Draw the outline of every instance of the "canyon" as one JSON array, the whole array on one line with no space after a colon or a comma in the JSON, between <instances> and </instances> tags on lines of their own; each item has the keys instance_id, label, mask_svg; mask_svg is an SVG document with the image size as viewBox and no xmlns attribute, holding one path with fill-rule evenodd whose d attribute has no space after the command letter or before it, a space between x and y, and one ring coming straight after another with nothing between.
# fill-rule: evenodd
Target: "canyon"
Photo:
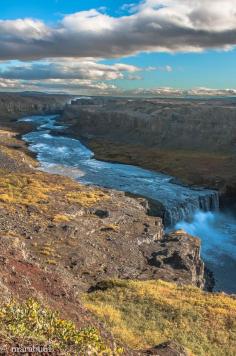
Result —
<instances>
[{"instance_id":1,"label":"canyon","mask_svg":"<svg viewBox=\"0 0 236 356\"><path fill-rule=\"evenodd\" d=\"M135 346L120 337L119 333L114 337L106 324L96 317L95 304L85 307L83 302L84 294L93 298L97 292L107 294L112 286L106 280L121 280L113 283L116 289L122 281L140 281L140 292L147 281L153 280L157 288L169 289L179 297L179 290L175 291L176 285L183 289L181 293L188 293L188 288L195 288L196 297L206 301L212 295L217 304L218 294L202 292L201 289L212 290L214 278L205 266L200 255L201 241L182 230L168 232L164 231L163 221L157 212L159 207L143 197L104 187L82 180L78 182L70 178L77 178L81 173L81 168L73 163L73 156L61 150L65 145L65 138L78 137L90 147L96 147L95 156L106 160L124 162L127 151L134 150L137 144L155 151L163 146L170 151L177 149L178 143L176 124L158 141L157 123L148 135L152 114L148 120L150 105L149 101L140 101L141 110L134 101L102 98L84 99L66 105L71 98L62 95L18 94L0 94L0 101L0 196L1 221L0 226L1 260L1 302L13 295L21 301L30 296L58 310L64 318L70 318L80 329L91 325L98 330L102 339L106 341L112 355L118 354L118 347L122 348L125 355L159 354L164 355L188 355L184 347L174 343L164 343L160 341L155 344L149 344L150 349ZM233 167L228 176L228 180L219 173L212 172L212 181L202 179L205 186L212 189L219 189L231 201L233 193L227 195L226 191L233 190ZM214 154L219 149L234 157L233 120L232 115L231 141L230 146L225 138L220 142L213 138L209 145L214 141L215 147L209 155ZM68 150L76 155L88 153L79 141L73 142L81 151L76 151L74 146ZM62 160L50 167L48 160L53 156L62 158L67 157L71 165ZM39 137L51 142L51 152L42 151L42 141L37 141ZM219 294L230 306L231 314L235 312L233 298ZM175 173L176 181L170 184L179 184L178 179L187 182L187 178ZM213 209L216 199L208 200L206 210ZM179 148L184 151L192 141L186 138L185 146ZM120 160L116 156L114 147L120 147ZM147 112L144 121L142 111L144 106ZM212 351L212 355L220 350L217 345ZM234 339L226 346L233 349ZM166 284L158 286L159 280L164 280ZM201 180L191 181L193 186ZM130 114L130 105L135 113ZM76 349L71 348L69 352L73 353ZM28 285L27 290L21 285ZM136 301L141 297L135 296ZM20 136L26 141L26 145Z\"/></svg>"},{"instance_id":2,"label":"canyon","mask_svg":"<svg viewBox=\"0 0 236 356\"><path fill-rule=\"evenodd\" d=\"M126 163L170 174L186 184L209 187L221 191L222 203L229 204L235 202L236 184L236 135L235 131L236 109L236 102L235 98L217 99L168 99L102 98L94 98L75 101L64 110L63 117L63 122L71 124L67 131L76 137L82 138L93 151L97 159Z\"/></svg>"}]
</instances>

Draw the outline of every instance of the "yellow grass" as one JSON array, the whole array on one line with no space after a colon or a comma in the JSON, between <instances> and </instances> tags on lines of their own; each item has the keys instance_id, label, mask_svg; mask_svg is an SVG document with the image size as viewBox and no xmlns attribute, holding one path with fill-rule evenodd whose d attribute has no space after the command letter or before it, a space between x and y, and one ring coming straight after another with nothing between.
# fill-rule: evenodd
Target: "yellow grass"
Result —
<instances>
[{"instance_id":1,"label":"yellow grass","mask_svg":"<svg viewBox=\"0 0 236 356\"><path fill-rule=\"evenodd\" d=\"M46 203L48 200L48 194L57 190L58 187L54 185L44 181L41 174L6 173L0 175L0 201L6 203L18 204L27 205L41 203Z\"/></svg>"},{"instance_id":2,"label":"yellow grass","mask_svg":"<svg viewBox=\"0 0 236 356\"><path fill-rule=\"evenodd\" d=\"M98 291L85 295L84 299L86 307L100 318L104 319L115 335L132 348L141 349L147 348L169 340L174 340L188 349L192 353L199 356L216 356L235 355L236 345L236 299L232 298L223 294L214 294L206 293L195 287L178 286L170 283L159 281L112 281L104 282L107 289Z\"/></svg>"},{"instance_id":3,"label":"yellow grass","mask_svg":"<svg viewBox=\"0 0 236 356\"><path fill-rule=\"evenodd\" d=\"M41 204L47 204L51 202L50 194L55 193L59 194L57 198L58 200L67 204L78 204L85 207L90 207L100 202L108 199L109 195L98 189L90 189L70 180L55 176L50 176L43 173L10 173L1 169L0 174L0 202L8 204L34 205ZM68 215L59 213L59 214L54 215L53 222L66 222L70 221L70 217Z\"/></svg>"},{"instance_id":4,"label":"yellow grass","mask_svg":"<svg viewBox=\"0 0 236 356\"><path fill-rule=\"evenodd\" d=\"M87 190L89 191L83 190L79 190L71 192L69 192L66 196L67 199L69 203L77 203L85 207L89 207L95 205L95 204L108 199L109 195L98 189L95 189L91 190Z\"/></svg>"},{"instance_id":5,"label":"yellow grass","mask_svg":"<svg viewBox=\"0 0 236 356\"><path fill-rule=\"evenodd\" d=\"M53 219L53 222L58 223L69 222L71 220L70 216L63 214L56 214Z\"/></svg>"}]
</instances>

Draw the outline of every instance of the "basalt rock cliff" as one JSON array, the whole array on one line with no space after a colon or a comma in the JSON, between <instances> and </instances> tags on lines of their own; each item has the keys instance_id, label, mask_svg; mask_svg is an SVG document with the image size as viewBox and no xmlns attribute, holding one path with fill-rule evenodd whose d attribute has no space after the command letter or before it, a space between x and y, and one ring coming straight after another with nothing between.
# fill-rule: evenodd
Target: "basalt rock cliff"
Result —
<instances>
[{"instance_id":1,"label":"basalt rock cliff","mask_svg":"<svg viewBox=\"0 0 236 356\"><path fill-rule=\"evenodd\" d=\"M0 93L0 113L1 123L10 119L14 119L23 116L37 114L51 114L60 113L70 98L70 96L66 95L51 95L36 93Z\"/></svg>"}]
</instances>

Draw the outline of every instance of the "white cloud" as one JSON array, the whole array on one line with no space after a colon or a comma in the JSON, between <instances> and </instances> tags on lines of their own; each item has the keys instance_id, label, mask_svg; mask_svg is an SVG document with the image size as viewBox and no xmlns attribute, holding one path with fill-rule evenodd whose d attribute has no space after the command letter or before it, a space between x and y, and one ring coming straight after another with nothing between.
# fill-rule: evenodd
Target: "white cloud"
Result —
<instances>
[{"instance_id":1,"label":"white cloud","mask_svg":"<svg viewBox=\"0 0 236 356\"><path fill-rule=\"evenodd\" d=\"M14 20L0 20L0 38L5 38L10 40L13 39L22 39L26 41L33 40L39 40L50 36L50 30L42 21L30 19L18 19Z\"/></svg>"},{"instance_id":2,"label":"white cloud","mask_svg":"<svg viewBox=\"0 0 236 356\"><path fill-rule=\"evenodd\" d=\"M2 78L0 78L0 89L8 90L9 89L24 89L25 87L21 82L17 80L13 80Z\"/></svg>"},{"instance_id":3,"label":"white cloud","mask_svg":"<svg viewBox=\"0 0 236 356\"><path fill-rule=\"evenodd\" d=\"M201 51L205 49L219 49L228 50L236 45L236 11L235 0L147 0L133 8L133 12L127 16L113 17L93 9L64 16L60 22L50 27L38 20L29 19L7 20L0 20L0 59L21 59L26 60L56 57L85 57L104 58L131 55L143 51L166 51L170 52L187 51Z\"/></svg>"},{"instance_id":4,"label":"white cloud","mask_svg":"<svg viewBox=\"0 0 236 356\"><path fill-rule=\"evenodd\" d=\"M140 88L132 90L124 90L112 84L100 81L96 82L89 80L69 79L71 80L55 79L37 80L29 81L0 78L0 91L16 91L29 90L55 93L59 92L83 95L112 95L123 96L146 97L184 97L188 96L205 97L227 97L236 96L236 88L222 89L215 89L202 87L189 89L174 88L168 87L153 88L147 89Z\"/></svg>"},{"instance_id":5,"label":"white cloud","mask_svg":"<svg viewBox=\"0 0 236 356\"><path fill-rule=\"evenodd\" d=\"M121 90L114 85L103 82L96 82L88 80L80 80L76 79L68 80L59 79L35 80L30 81L14 80L10 79L0 78L0 91L12 91L33 90L45 92L59 92L87 94L95 94L107 95L113 92L118 94Z\"/></svg>"},{"instance_id":6,"label":"white cloud","mask_svg":"<svg viewBox=\"0 0 236 356\"><path fill-rule=\"evenodd\" d=\"M0 76L4 78L13 79L31 80L56 79L73 79L106 80L112 80L132 78L141 78L136 73L144 71L159 71L172 72L172 67L168 65L156 67L140 67L133 65L121 63L112 64L108 65L92 59L91 58L80 60L73 58L68 59L64 58L59 61L54 59L48 61L34 62L19 62L17 65L15 64L5 62L4 69L0 70Z\"/></svg>"},{"instance_id":7,"label":"white cloud","mask_svg":"<svg viewBox=\"0 0 236 356\"><path fill-rule=\"evenodd\" d=\"M168 87L162 87L158 88L154 88L146 89L140 88L133 90L129 92L130 95L139 96L169 96L171 97L192 96L236 96L236 88L226 89L218 89L206 88L202 87L189 89L174 88Z\"/></svg>"}]
</instances>

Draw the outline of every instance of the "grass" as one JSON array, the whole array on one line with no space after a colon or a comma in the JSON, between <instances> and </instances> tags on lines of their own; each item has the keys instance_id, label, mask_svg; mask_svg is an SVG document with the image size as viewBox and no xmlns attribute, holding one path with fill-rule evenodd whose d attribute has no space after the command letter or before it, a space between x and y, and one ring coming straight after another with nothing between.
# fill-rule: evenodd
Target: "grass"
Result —
<instances>
[{"instance_id":1,"label":"grass","mask_svg":"<svg viewBox=\"0 0 236 356\"><path fill-rule=\"evenodd\" d=\"M236 345L236 299L222 294L214 294L206 293L195 287L178 286L170 283L159 281L121 281L112 281L104 282L104 289L93 292L84 296L84 301L87 308L108 324L114 335L131 347L137 349L145 349L169 340L173 340L179 343L192 353L199 356L208 355L208 356L235 355Z\"/></svg>"},{"instance_id":2,"label":"grass","mask_svg":"<svg viewBox=\"0 0 236 356\"><path fill-rule=\"evenodd\" d=\"M113 161L140 166L144 168L163 172L177 177L189 184L195 184L215 186L214 177L221 178L222 181L234 179L236 163L235 156L228 152L206 152L198 150L164 149L165 148L151 147L147 147L142 145L115 143L107 140L91 139L89 143L90 148L94 151L97 158L103 160Z\"/></svg>"},{"instance_id":3,"label":"grass","mask_svg":"<svg viewBox=\"0 0 236 356\"><path fill-rule=\"evenodd\" d=\"M10 146L12 145L19 146L19 142L18 140L13 138L14 137L9 137L5 136L4 139L0 132L0 152L4 154L5 155L7 160L9 160L9 159L17 165L22 163L26 164L30 166L37 167L38 163L35 160L25 153L24 148L24 146L21 147L21 150L15 149Z\"/></svg>"},{"instance_id":4,"label":"grass","mask_svg":"<svg viewBox=\"0 0 236 356\"><path fill-rule=\"evenodd\" d=\"M71 221L71 217L65 214L56 214L53 219L53 222L58 223L63 223Z\"/></svg>"},{"instance_id":5,"label":"grass","mask_svg":"<svg viewBox=\"0 0 236 356\"><path fill-rule=\"evenodd\" d=\"M65 351L65 354L71 355L72 351L77 353L80 355L113 355L118 354L122 351L117 349L117 353L113 353L100 336L98 331L94 328L89 327L81 329L77 329L76 325L72 322L67 320L61 319L57 313L47 308L43 308L38 302L30 298L27 302L21 303L14 301L0 306L0 332L1 340L4 339L7 341L17 339L22 341L23 344L29 342L34 342L34 344L49 343L52 349L57 350Z\"/></svg>"},{"instance_id":6,"label":"grass","mask_svg":"<svg viewBox=\"0 0 236 356\"><path fill-rule=\"evenodd\" d=\"M44 244L41 248L40 250L40 254L48 257L58 258L62 257L55 252L55 248L48 244Z\"/></svg>"},{"instance_id":7,"label":"grass","mask_svg":"<svg viewBox=\"0 0 236 356\"><path fill-rule=\"evenodd\" d=\"M0 202L8 204L35 205L41 204L42 206L51 202L50 194L56 193L57 195L58 202L63 202L67 204L78 204L84 207L90 207L101 201L109 199L109 195L101 190L94 188L95 189L90 189L70 180L55 176L50 176L40 172L30 173L9 173L8 171L0 170ZM70 221L70 217L65 214L62 213L54 215L54 222L66 222Z\"/></svg>"},{"instance_id":8,"label":"grass","mask_svg":"<svg viewBox=\"0 0 236 356\"><path fill-rule=\"evenodd\" d=\"M43 180L43 176L39 173L40 174L14 173L5 173L5 174L1 172L0 179L0 201L4 203L18 204L27 205L31 205L48 202L48 194L57 190L58 188L55 184L51 184Z\"/></svg>"},{"instance_id":9,"label":"grass","mask_svg":"<svg viewBox=\"0 0 236 356\"><path fill-rule=\"evenodd\" d=\"M98 189L89 190L89 191L79 189L79 190L71 192L69 192L66 196L67 199L69 203L77 203L85 207L90 207L101 201L103 201L109 199L109 195Z\"/></svg>"}]
</instances>

